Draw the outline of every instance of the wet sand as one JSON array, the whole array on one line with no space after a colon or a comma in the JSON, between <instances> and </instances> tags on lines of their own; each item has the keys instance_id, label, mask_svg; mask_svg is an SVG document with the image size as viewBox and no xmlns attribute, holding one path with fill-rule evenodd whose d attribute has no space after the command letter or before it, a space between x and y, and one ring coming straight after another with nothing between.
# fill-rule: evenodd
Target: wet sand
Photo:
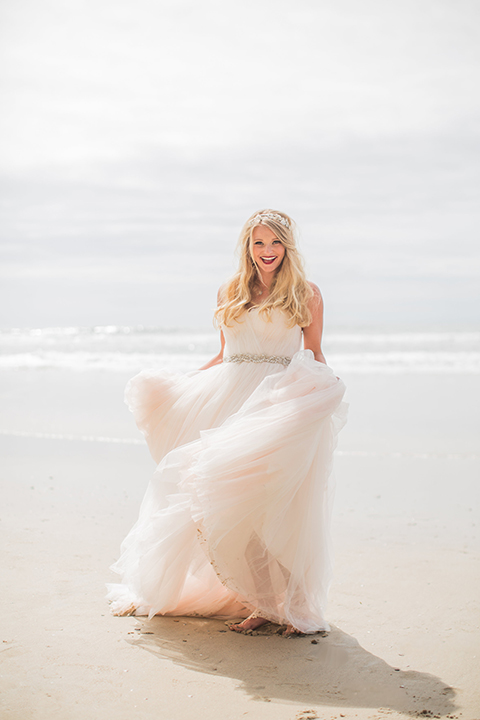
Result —
<instances>
[{"instance_id":1,"label":"wet sand","mask_svg":"<svg viewBox=\"0 0 480 720\"><path fill-rule=\"evenodd\" d=\"M336 466L337 492L334 523L336 570L327 614L333 630L326 636L285 639L272 633L272 627L250 638L229 632L222 620L191 618L113 618L104 599L104 584L116 578L107 568L117 558L120 542L135 519L153 465L144 445L127 443L139 438L120 399L124 378L103 373L24 372L4 374L0 386L3 419L0 429L8 433L0 436L2 455L2 505L0 527L2 553L0 699L1 717L18 719L155 718L178 720L257 718L276 720L454 716L460 720L480 719L478 474L480 464L472 424L476 415L470 399L480 383L479 377L391 377L376 385L370 377L347 377L352 413L338 450ZM117 438L127 442L93 441L93 437ZM50 435L76 436L84 440L54 439Z\"/></svg>"}]
</instances>

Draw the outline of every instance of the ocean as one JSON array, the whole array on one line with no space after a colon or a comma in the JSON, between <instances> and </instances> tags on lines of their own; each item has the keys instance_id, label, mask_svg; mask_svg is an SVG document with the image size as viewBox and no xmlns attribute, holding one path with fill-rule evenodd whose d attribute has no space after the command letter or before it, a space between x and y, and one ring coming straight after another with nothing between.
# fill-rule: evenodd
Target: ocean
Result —
<instances>
[{"instance_id":1,"label":"ocean","mask_svg":"<svg viewBox=\"0 0 480 720\"><path fill-rule=\"evenodd\" d=\"M0 368L14 370L68 369L77 372L100 370L110 372L135 372L147 368L163 368L174 371L186 372L195 370L218 352L219 346L218 334L214 331L198 332L193 330L140 326L57 327L0 330ZM444 374L480 374L480 332L441 331L437 332L390 332L353 330L327 333L323 345L328 364L339 374L400 374L411 373Z\"/></svg>"}]
</instances>

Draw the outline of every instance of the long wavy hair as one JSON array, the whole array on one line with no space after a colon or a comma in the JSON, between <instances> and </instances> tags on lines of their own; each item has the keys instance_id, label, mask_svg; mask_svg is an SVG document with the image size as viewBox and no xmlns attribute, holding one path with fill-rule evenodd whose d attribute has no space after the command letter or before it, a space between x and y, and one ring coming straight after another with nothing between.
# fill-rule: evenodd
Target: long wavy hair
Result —
<instances>
[{"instance_id":1,"label":"long wavy hair","mask_svg":"<svg viewBox=\"0 0 480 720\"><path fill-rule=\"evenodd\" d=\"M253 242L252 236L254 228L260 225L268 227L281 242L285 249L284 258L274 277L268 297L259 305L259 312L271 320L271 311L277 307L290 316L290 325L308 326L313 321L307 304L313 296L313 292L306 278L302 258L296 246L296 231L294 222L287 214L271 209L265 209L256 212L247 220L241 231L237 246L237 253L239 257L239 266L237 272L223 287L220 294L219 303L214 316L217 325L226 325L236 320L251 306L255 304L256 290L262 283L260 271L254 259L252 250Z\"/></svg>"}]
</instances>

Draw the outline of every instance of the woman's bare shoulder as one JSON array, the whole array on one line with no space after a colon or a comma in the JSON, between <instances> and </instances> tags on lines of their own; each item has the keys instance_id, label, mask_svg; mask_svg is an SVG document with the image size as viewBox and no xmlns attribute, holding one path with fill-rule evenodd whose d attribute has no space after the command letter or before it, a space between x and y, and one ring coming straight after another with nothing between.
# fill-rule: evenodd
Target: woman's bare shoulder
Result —
<instances>
[{"instance_id":1,"label":"woman's bare shoulder","mask_svg":"<svg viewBox=\"0 0 480 720\"><path fill-rule=\"evenodd\" d=\"M307 281L309 285L313 292L313 296L312 300L319 302L323 302L323 300L321 292L319 288L314 282L308 281Z\"/></svg>"}]
</instances>

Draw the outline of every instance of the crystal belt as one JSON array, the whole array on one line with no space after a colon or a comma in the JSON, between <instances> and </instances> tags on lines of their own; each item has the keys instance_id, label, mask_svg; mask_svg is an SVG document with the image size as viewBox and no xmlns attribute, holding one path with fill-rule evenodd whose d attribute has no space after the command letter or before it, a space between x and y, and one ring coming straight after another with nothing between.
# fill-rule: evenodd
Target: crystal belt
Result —
<instances>
[{"instance_id":1,"label":"crystal belt","mask_svg":"<svg viewBox=\"0 0 480 720\"><path fill-rule=\"evenodd\" d=\"M265 355L266 354L259 355L248 353L241 353L227 356L223 358L223 362L230 363L241 363L245 362L254 363L262 363L281 364L285 366L289 365L291 361L290 357L285 356Z\"/></svg>"}]
</instances>

